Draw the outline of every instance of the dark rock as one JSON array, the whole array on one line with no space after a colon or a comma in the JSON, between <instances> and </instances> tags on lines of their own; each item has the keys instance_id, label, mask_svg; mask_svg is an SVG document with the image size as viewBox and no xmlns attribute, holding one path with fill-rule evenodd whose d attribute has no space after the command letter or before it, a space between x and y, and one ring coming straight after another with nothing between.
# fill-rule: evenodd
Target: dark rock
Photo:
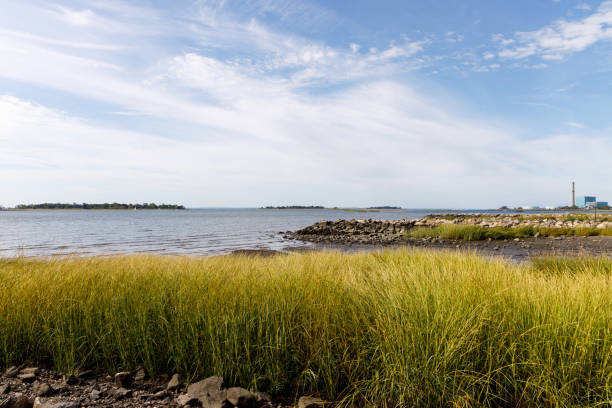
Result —
<instances>
[{"instance_id":1,"label":"dark rock","mask_svg":"<svg viewBox=\"0 0 612 408\"><path fill-rule=\"evenodd\" d=\"M114 381L116 385L120 388L128 388L132 385L133 379L132 374L129 372L120 372L116 374L115 373Z\"/></svg>"},{"instance_id":2,"label":"dark rock","mask_svg":"<svg viewBox=\"0 0 612 408\"><path fill-rule=\"evenodd\" d=\"M80 383L80 381L76 376L72 375L69 376L64 378L64 383L67 385L76 385Z\"/></svg>"},{"instance_id":3,"label":"dark rock","mask_svg":"<svg viewBox=\"0 0 612 408\"><path fill-rule=\"evenodd\" d=\"M318 398L304 396L299 399L298 403L297 408L316 408L323 407L327 404L323 400Z\"/></svg>"},{"instance_id":4,"label":"dark rock","mask_svg":"<svg viewBox=\"0 0 612 408\"><path fill-rule=\"evenodd\" d=\"M23 382L26 383L31 383L35 381L36 379L36 375L31 373L26 373L24 374L20 374L16 377L19 379Z\"/></svg>"},{"instance_id":5,"label":"dark rock","mask_svg":"<svg viewBox=\"0 0 612 408\"><path fill-rule=\"evenodd\" d=\"M192 397L197 398L201 403L204 408L222 408L227 407L226 392L223 388L224 384L222 378L214 376L190 385L187 390L187 394Z\"/></svg>"},{"instance_id":6,"label":"dark rock","mask_svg":"<svg viewBox=\"0 0 612 408\"><path fill-rule=\"evenodd\" d=\"M14 377L19 373L19 369L15 366L11 366L5 371L4 375L9 378Z\"/></svg>"},{"instance_id":7,"label":"dark rock","mask_svg":"<svg viewBox=\"0 0 612 408\"><path fill-rule=\"evenodd\" d=\"M76 377L79 379L90 379L94 377L95 377L95 375L94 371L90 370L86 370L79 373L78 373Z\"/></svg>"},{"instance_id":8,"label":"dark rock","mask_svg":"<svg viewBox=\"0 0 612 408\"><path fill-rule=\"evenodd\" d=\"M170 390L175 390L179 388L182 382L179 374L174 374L170 380L167 386L167 389Z\"/></svg>"},{"instance_id":9,"label":"dark rock","mask_svg":"<svg viewBox=\"0 0 612 408\"><path fill-rule=\"evenodd\" d=\"M239 408L251 408L255 406L257 401L255 394L243 388L237 387L232 387L227 390L227 394L226 398L230 403Z\"/></svg>"},{"instance_id":10,"label":"dark rock","mask_svg":"<svg viewBox=\"0 0 612 408\"><path fill-rule=\"evenodd\" d=\"M15 393L15 394L0 402L0 408L32 408L34 402L29 398L22 393Z\"/></svg>"}]
</instances>

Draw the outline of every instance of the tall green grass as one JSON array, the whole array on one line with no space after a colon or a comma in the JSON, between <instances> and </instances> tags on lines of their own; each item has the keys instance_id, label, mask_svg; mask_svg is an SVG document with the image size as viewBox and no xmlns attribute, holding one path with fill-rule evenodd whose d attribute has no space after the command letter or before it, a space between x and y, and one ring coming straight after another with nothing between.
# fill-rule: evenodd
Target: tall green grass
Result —
<instances>
[{"instance_id":1,"label":"tall green grass","mask_svg":"<svg viewBox=\"0 0 612 408\"><path fill-rule=\"evenodd\" d=\"M474 255L403 250L358 254L318 253L261 258L240 256L205 258L139 256L75 259L32 260L22 258L0 260L0 362L4 365L47 362L67 373L90 366L111 371L133 368L142 363L151 374L181 372L192 379L221 374L229 383L288 396L313 393L345 405L370 406L603 406L612 402L612 274L608 261L578 260L571 263L550 259L530 266L480 258Z\"/></svg>"},{"instance_id":2,"label":"tall green grass","mask_svg":"<svg viewBox=\"0 0 612 408\"><path fill-rule=\"evenodd\" d=\"M418 238L436 238L460 240L473 241L489 239L497 240L504 239L525 238L532 237L539 233L540 236L548 237L567 236L612 236L612 229L608 228L587 228L583 227L575 228L559 228L527 226L511 227L483 227L478 225L464 224L444 224L434 227L417 227L413 228L407 232L407 237Z\"/></svg>"}]
</instances>

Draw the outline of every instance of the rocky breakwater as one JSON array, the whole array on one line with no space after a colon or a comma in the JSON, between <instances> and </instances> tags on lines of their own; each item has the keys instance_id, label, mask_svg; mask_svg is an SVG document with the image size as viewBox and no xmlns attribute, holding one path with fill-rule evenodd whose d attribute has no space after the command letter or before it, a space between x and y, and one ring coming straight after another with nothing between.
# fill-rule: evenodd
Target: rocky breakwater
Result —
<instances>
[{"instance_id":1,"label":"rocky breakwater","mask_svg":"<svg viewBox=\"0 0 612 408\"><path fill-rule=\"evenodd\" d=\"M507 228L532 227L533 236L537 238L547 229L557 230L558 234L549 234L554 235L572 234L572 230L587 229L608 230L612 229L612 215L600 215L597 219L591 214L555 213L557 214L443 214L429 215L418 219L382 220L341 220L331 221L325 220L302 229L288 234L289 238L316 243L385 245L437 240L437 238L412 238L410 232L416 227L426 227L433 228L445 225L471 225L484 228Z\"/></svg>"},{"instance_id":2,"label":"rocky breakwater","mask_svg":"<svg viewBox=\"0 0 612 408\"><path fill-rule=\"evenodd\" d=\"M325 220L297 231L291 234L293 238L305 241L320 243L363 244L389 244L398 243L404 241L407 233L410 229L414 227L417 220L354 220L341 220L331 221Z\"/></svg>"}]
</instances>

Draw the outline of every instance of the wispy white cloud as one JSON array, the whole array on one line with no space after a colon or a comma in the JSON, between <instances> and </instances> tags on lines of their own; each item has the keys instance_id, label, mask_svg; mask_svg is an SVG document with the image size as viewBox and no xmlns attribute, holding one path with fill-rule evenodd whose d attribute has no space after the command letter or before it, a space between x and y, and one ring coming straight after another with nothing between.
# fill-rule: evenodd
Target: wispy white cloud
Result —
<instances>
[{"instance_id":1,"label":"wispy white cloud","mask_svg":"<svg viewBox=\"0 0 612 408\"><path fill-rule=\"evenodd\" d=\"M456 43L461 42L464 40L464 36L461 34L456 33L452 31L448 31L446 35L446 41L450 42L451 43Z\"/></svg>"},{"instance_id":2,"label":"wispy white cloud","mask_svg":"<svg viewBox=\"0 0 612 408\"><path fill-rule=\"evenodd\" d=\"M592 10L591 6L586 3L580 3L574 7L575 9L584 11L588 11Z\"/></svg>"},{"instance_id":3,"label":"wispy white cloud","mask_svg":"<svg viewBox=\"0 0 612 408\"><path fill-rule=\"evenodd\" d=\"M578 129L583 129L586 127L582 124L577 122L569 121L565 121L567 122L562 122L562 125Z\"/></svg>"},{"instance_id":4,"label":"wispy white cloud","mask_svg":"<svg viewBox=\"0 0 612 408\"><path fill-rule=\"evenodd\" d=\"M76 40L59 40L32 34L25 32L21 32L13 30L8 30L0 28L0 35L6 37L12 37L52 46L65 47L81 49L101 50L104 51L123 51L134 48L118 44L108 43L84 42Z\"/></svg>"},{"instance_id":5,"label":"wispy white cloud","mask_svg":"<svg viewBox=\"0 0 612 408\"><path fill-rule=\"evenodd\" d=\"M533 56L538 56L548 60L561 59L568 55L585 50L588 47L600 41L612 39L612 1L604 1L593 14L576 21L560 20L538 30L527 32L517 32L513 38L506 38L500 35L493 38L504 47L498 54L501 58L516 59L523 59Z\"/></svg>"},{"instance_id":6,"label":"wispy white cloud","mask_svg":"<svg viewBox=\"0 0 612 408\"><path fill-rule=\"evenodd\" d=\"M289 94L278 100L256 99L244 106L240 103L232 107L233 121L241 121L249 131L243 129L241 138L231 137L237 128L230 123L216 131L217 137L202 137L183 140L103 126L9 96L0 97L0 161L3 170L0 175L4 191L17 201L32 201L50 199L107 200L109 195L127 200L174 198L192 205L251 205L255 202L281 202L288 196L312 200L314 194L326 204L349 203L358 204L374 193L379 199L406 202L446 202L450 205L465 206L475 199L487 206L509 201L541 183L535 198L555 193L554 180L565 175L564 160L591 157L605 165L612 141L605 139L586 139L571 135L554 136L533 141L519 139L480 120L469 119L440 108L439 101L424 98L410 89L394 83L378 83L356 88L328 97L300 97ZM207 92L212 85L203 83L196 86ZM425 201L414 196L415 191L428 197ZM573 168L574 176L581 176L582 170ZM499 177L516 182L498 183ZM257 111L253 105L268 102ZM257 189L263 182L267 187ZM471 192L468 198L462 192Z\"/></svg>"}]
</instances>

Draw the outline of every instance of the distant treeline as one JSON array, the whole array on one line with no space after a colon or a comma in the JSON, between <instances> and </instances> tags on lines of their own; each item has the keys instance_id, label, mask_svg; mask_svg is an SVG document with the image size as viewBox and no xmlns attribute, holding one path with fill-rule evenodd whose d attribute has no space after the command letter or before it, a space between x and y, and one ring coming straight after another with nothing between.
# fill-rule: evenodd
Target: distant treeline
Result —
<instances>
[{"instance_id":1,"label":"distant treeline","mask_svg":"<svg viewBox=\"0 0 612 408\"><path fill-rule=\"evenodd\" d=\"M272 206L260 207L263 209L324 209L324 207L322 206L299 206L296 205L292 206Z\"/></svg>"},{"instance_id":2,"label":"distant treeline","mask_svg":"<svg viewBox=\"0 0 612 408\"><path fill-rule=\"evenodd\" d=\"M389 210L397 210L402 209L401 207L393 206L376 206L374 207L367 207L367 209L372 209Z\"/></svg>"},{"instance_id":3,"label":"distant treeline","mask_svg":"<svg viewBox=\"0 0 612 408\"><path fill-rule=\"evenodd\" d=\"M170 209L177 210L186 208L182 205L170 204L161 204L149 203L135 204L117 203L113 203L92 204L88 203L53 203L31 204L20 204L13 208L16 209L24 210L31 209L106 209L127 209L125 210L134 209Z\"/></svg>"}]
</instances>

